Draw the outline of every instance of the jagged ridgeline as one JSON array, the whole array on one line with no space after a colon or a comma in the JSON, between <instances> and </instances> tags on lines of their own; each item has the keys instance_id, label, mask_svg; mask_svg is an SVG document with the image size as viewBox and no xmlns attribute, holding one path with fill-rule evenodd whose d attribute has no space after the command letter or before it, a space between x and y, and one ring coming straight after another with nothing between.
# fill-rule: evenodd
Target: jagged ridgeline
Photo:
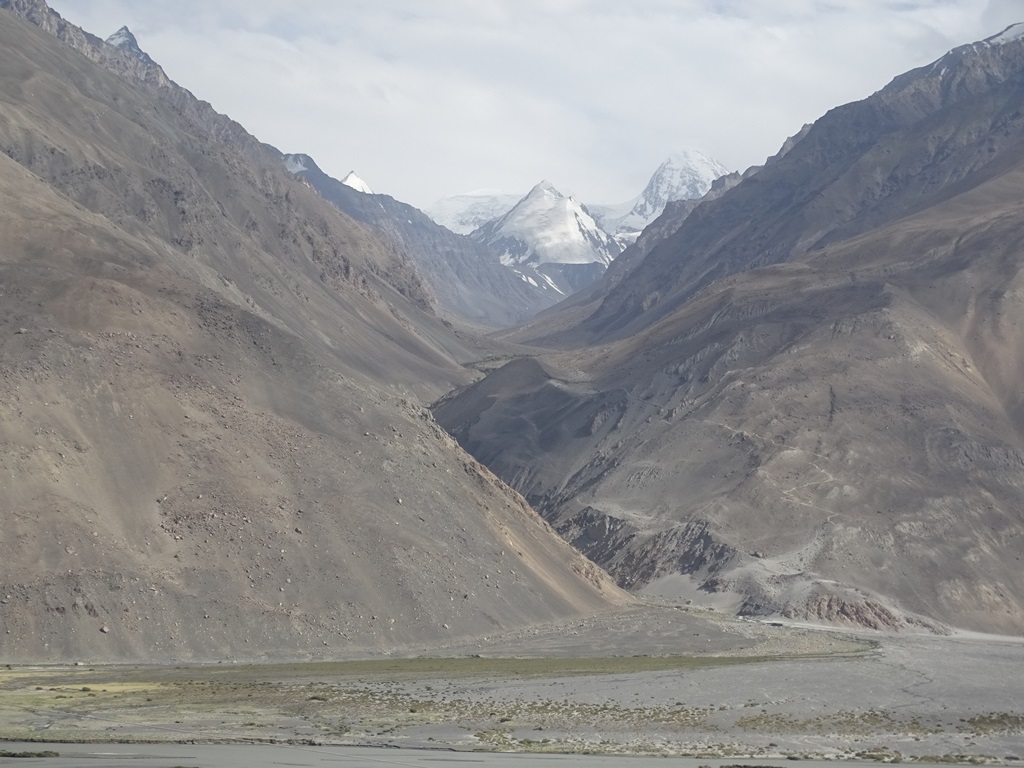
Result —
<instances>
[{"instance_id":1,"label":"jagged ridgeline","mask_svg":"<svg viewBox=\"0 0 1024 768\"><path fill-rule=\"evenodd\" d=\"M171 81L158 65L77 29L40 2L0 1L0 487L0 655L7 660L145 660L332 656L375 649L418 647L606 608L625 599L607 577L568 547L518 496L454 444L421 405L469 379L460 362L477 355L437 317L431 292L405 254L338 211L285 168L280 155Z\"/></svg>"}]
</instances>

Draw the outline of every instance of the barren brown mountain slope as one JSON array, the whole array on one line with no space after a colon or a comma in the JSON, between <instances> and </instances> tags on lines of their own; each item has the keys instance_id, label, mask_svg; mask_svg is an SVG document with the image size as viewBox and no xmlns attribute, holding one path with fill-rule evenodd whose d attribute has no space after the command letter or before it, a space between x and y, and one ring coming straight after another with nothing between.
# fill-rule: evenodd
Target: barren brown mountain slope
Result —
<instances>
[{"instance_id":1,"label":"barren brown mountain slope","mask_svg":"<svg viewBox=\"0 0 1024 768\"><path fill-rule=\"evenodd\" d=\"M458 447L418 403L467 378L458 360L480 353L435 318L415 270L289 174L255 139L180 88L101 68L9 11L0 10L0 360L0 656L5 660L144 660L329 656L446 641L613 606L625 598L602 573L565 545L517 496Z\"/></svg>"},{"instance_id":2,"label":"barren brown mountain slope","mask_svg":"<svg viewBox=\"0 0 1024 768\"><path fill-rule=\"evenodd\" d=\"M1020 76L1007 63L1004 81L972 93L969 104L994 108L973 113L952 105L918 123L922 148L935 133L956 135L933 163L890 192L906 213L894 219L860 208L860 235L821 234L820 197L814 196L787 218L771 206L786 195L767 168L715 202L753 211L773 209L769 222L760 213L741 227L776 231L818 246L789 254L786 262L694 284L690 260L707 257L698 242L690 251L685 235L714 240L710 219L725 215L720 207L699 208L637 267L606 292L603 307L656 286L689 285L656 311L632 315L597 343L514 361L436 407L437 418L478 458L524 493L563 534L630 588L727 602L739 612L852 623L880 628L949 625L999 633L1024 633L1024 418L1021 406L1024 224L1024 138L1020 126ZM759 259L757 247L724 223L717 236ZM903 125L879 140L886 146L914 147L912 129ZM832 177L838 170L815 165L804 150L805 176ZM593 332L588 319L568 325L562 341ZM871 192L850 182L846 201L872 199ZM891 166L918 162L905 154L887 159ZM787 158L816 135L813 127Z\"/></svg>"}]
</instances>

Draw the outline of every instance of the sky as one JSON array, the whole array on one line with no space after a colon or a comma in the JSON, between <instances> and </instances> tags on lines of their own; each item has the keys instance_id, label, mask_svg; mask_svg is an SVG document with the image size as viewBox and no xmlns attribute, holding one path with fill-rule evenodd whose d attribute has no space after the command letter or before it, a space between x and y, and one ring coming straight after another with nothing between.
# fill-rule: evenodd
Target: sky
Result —
<instances>
[{"instance_id":1,"label":"sky","mask_svg":"<svg viewBox=\"0 0 1024 768\"><path fill-rule=\"evenodd\" d=\"M996 34L1011 23L1024 22L1024 0L197 0L50 0L50 5L70 21L103 38L126 24L171 78L281 151L308 154L330 175L341 178L352 169L375 190L422 208L445 196L480 190L524 193L543 178L586 203L618 203L638 195L660 162L674 152L697 148L737 171L763 162L791 135L835 106L866 97L904 71L930 63L955 46Z\"/></svg>"}]
</instances>

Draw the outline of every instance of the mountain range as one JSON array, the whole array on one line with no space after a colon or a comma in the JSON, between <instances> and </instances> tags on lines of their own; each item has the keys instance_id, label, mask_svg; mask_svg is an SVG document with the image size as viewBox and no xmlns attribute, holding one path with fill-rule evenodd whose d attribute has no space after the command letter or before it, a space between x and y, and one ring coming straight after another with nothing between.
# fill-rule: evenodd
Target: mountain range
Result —
<instances>
[{"instance_id":1,"label":"mountain range","mask_svg":"<svg viewBox=\"0 0 1024 768\"><path fill-rule=\"evenodd\" d=\"M521 492L568 540L633 590L718 604L749 616L775 615L884 629L960 627L1014 635L1024 631L1024 497L1019 479L1024 463L1024 428L1020 394L1024 341L1021 326L1024 157L1024 25L954 50L936 62L904 74L865 100L837 107L800 132L772 159L696 206L671 206L596 284L506 336L545 350L515 359L436 405L435 415L463 446Z\"/></svg>"},{"instance_id":2,"label":"mountain range","mask_svg":"<svg viewBox=\"0 0 1024 768\"><path fill-rule=\"evenodd\" d=\"M426 211L436 222L456 232L466 234L497 252L501 261L529 283L564 299L593 282L628 244L633 242L644 228L658 217L669 202L699 199L710 190L714 181L728 174L725 167L697 150L674 154L659 166L639 196L619 205L585 206L559 191L549 181L542 181L525 196L478 192L441 199Z\"/></svg>"},{"instance_id":3,"label":"mountain range","mask_svg":"<svg viewBox=\"0 0 1024 768\"><path fill-rule=\"evenodd\" d=\"M1024 634L1024 396L1024 268L1024 24L962 47L803 127L765 165L714 179L700 198L670 201L625 250L582 204L544 182L466 238L351 175L332 179L307 154L279 152L172 81L125 27L105 42L67 22L40 0L0 0L0 527L0 649L7 660L40 662L305 659L452 647L500 632L629 608L639 593L751 615L887 630ZM661 186L654 183L614 227L630 235L629 213L654 215ZM483 335L472 326L518 326Z\"/></svg>"},{"instance_id":4,"label":"mountain range","mask_svg":"<svg viewBox=\"0 0 1024 768\"><path fill-rule=\"evenodd\" d=\"M309 184L346 213L395 243L417 266L441 307L451 318L487 327L506 327L524 321L554 303L581 290L602 275L612 261L671 201L696 201L711 189L713 182L727 173L721 165L697 151L676 154L660 165L639 197L617 206L603 206L601 222L585 206L544 180L523 197L484 193L457 196L438 201L427 214L386 195L375 195L371 187L352 171L339 181L324 173L309 155L283 154L284 167ZM143 55L128 31L120 30L114 38L128 46L134 56Z\"/></svg>"}]
</instances>

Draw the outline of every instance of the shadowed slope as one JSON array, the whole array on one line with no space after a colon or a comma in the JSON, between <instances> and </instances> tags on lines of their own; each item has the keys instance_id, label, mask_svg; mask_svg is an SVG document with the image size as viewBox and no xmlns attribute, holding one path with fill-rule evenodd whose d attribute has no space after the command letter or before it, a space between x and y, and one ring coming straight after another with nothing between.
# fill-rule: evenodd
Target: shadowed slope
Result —
<instances>
[{"instance_id":1,"label":"shadowed slope","mask_svg":"<svg viewBox=\"0 0 1024 768\"><path fill-rule=\"evenodd\" d=\"M367 650L431 644L607 607L624 599L605 576L561 542L516 495L458 448L417 403L467 379L457 360L478 354L434 317L416 272L408 263L287 174L272 152L175 85L135 84L101 69L7 11L0 12L0 295L0 495L4 500L0 540L0 652L6 660L138 660L334 656Z\"/></svg>"}]
</instances>

